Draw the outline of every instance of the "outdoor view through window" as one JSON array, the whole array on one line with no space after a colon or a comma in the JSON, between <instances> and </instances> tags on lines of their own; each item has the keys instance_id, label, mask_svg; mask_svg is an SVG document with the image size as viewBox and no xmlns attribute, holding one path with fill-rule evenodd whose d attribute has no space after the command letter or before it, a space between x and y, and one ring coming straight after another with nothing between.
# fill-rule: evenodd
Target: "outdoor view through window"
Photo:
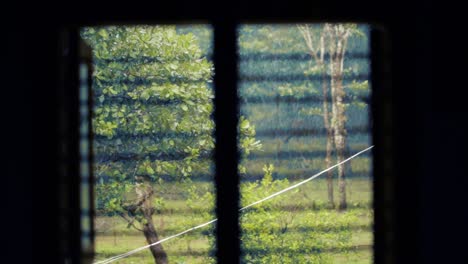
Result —
<instances>
[{"instance_id":1,"label":"outdoor view through window","mask_svg":"<svg viewBox=\"0 0 468 264\"><path fill-rule=\"evenodd\" d=\"M369 29L367 25L353 24L282 24L242 25L238 27L239 79L238 85L240 102L239 133L241 210L240 214L242 263L372 263L373 234L371 131L369 106L370 90ZM215 196L213 149L216 125L212 118L214 89L212 82L215 71L213 63L213 29L207 25L111 26L82 28L81 36L93 51L93 76L92 93L94 105L92 120L95 186L95 263L217 263L214 256L216 216L214 212Z\"/></svg>"}]
</instances>

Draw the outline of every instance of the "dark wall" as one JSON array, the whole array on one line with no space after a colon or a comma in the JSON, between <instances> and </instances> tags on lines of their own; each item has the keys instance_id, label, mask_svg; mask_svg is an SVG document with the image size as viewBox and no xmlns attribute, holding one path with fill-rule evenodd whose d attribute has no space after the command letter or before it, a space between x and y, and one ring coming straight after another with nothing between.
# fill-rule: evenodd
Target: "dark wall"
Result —
<instances>
[{"instance_id":1,"label":"dark wall","mask_svg":"<svg viewBox=\"0 0 468 264\"><path fill-rule=\"evenodd\" d=\"M216 3L211 5L178 0L176 4L165 2L150 5L136 4L120 6L116 4L104 6L67 3L67 8L60 11L48 6L19 6L4 9L2 37L2 117L2 149L4 168L2 172L2 202L4 206L2 216L2 228L8 232L2 236L7 242L7 258L15 259L17 263L30 263L45 260L50 263L57 263L58 241L58 203L57 180L58 174L57 133L58 73L61 66L58 62L58 33L61 26L101 21L132 21L136 18L156 20L155 18L187 18L197 12L199 18L223 19L232 18L292 18L297 19L309 17L369 20L384 24L390 36L393 105L393 129L395 198L396 206L395 221L396 263L462 263L466 258L465 251L468 217L466 190L468 183L468 174L465 169L468 131L466 127L466 86L464 80L467 49L464 37L463 22L454 20L463 17L434 4L433 8L426 2L390 1L371 3L347 1L345 5L329 1L310 1L306 4L287 1L266 1L262 3Z\"/></svg>"},{"instance_id":2,"label":"dark wall","mask_svg":"<svg viewBox=\"0 0 468 264\"><path fill-rule=\"evenodd\" d=\"M35 16L31 16L27 19L17 13L10 13L11 17L7 16L2 17L3 28L2 33L2 100L1 107L2 123L1 128L3 169L1 174L2 198L3 209L1 214L2 228L5 232L2 239L6 244L5 255L0 258L22 263L35 263L39 259L52 259L58 251L57 238L57 175L58 171L56 153L57 146L56 99L55 92L57 81L55 60L56 56L55 32ZM19 8L9 10L19 12Z\"/></svg>"},{"instance_id":3,"label":"dark wall","mask_svg":"<svg viewBox=\"0 0 468 264\"><path fill-rule=\"evenodd\" d=\"M8 245L5 251L7 260L20 257L26 263L31 263L31 244L32 224L30 223L32 206L31 202L32 180L32 135L30 131L32 127L31 104L30 94L33 81L22 74L27 72L27 66L18 61L27 62L26 54L17 51L26 49L26 41L25 32L9 30L2 34L2 46L3 54L1 70L2 74L1 97L1 133L2 145L1 150L2 170L0 174L2 179L0 183L1 189L2 212L0 217L2 229L7 231L3 239Z\"/></svg>"}]
</instances>

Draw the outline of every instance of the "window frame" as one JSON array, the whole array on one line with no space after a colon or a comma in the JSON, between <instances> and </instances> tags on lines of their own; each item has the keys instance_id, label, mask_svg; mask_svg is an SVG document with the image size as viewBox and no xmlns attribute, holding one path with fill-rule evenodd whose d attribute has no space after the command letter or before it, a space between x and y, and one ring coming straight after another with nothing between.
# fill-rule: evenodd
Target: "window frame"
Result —
<instances>
[{"instance_id":1,"label":"window frame","mask_svg":"<svg viewBox=\"0 0 468 264\"><path fill-rule=\"evenodd\" d=\"M216 148L214 157L216 166L215 182L216 188L216 212L218 219L216 231L216 256L219 263L239 263L241 255L240 242L239 211L231 208L239 208L239 178L237 167L239 156L237 145L237 128L239 101L237 94L237 25L243 23L260 23L254 19L208 19L214 30L214 64L217 71L214 80L215 87L214 112ZM391 123L381 121L378 117L391 115L391 93L388 80L390 71L383 64L389 61L387 32L380 26L370 23L371 27L371 73L372 93L371 104L373 125L372 135L374 147L373 152L373 162L374 174L383 176L373 177L374 225L374 263L393 263L394 247L393 242L389 238L392 233L394 221L393 188L393 171L384 168L392 167L392 137L385 132L392 130ZM61 178L68 187L67 191L60 195L69 203L61 221L67 221L71 224L60 232L62 241L66 245L61 253L62 259L66 259L72 263L91 263L94 253L81 248L81 231L79 221L81 213L79 181L80 176L76 170L79 166L79 133L65 133L66 137L61 142L66 145L69 153L74 153L66 162ZM69 56L63 58L62 65L66 65L61 91L65 93L59 96L67 99L62 105L64 113L79 113L78 90L79 83L77 79L78 67L83 60L90 66L89 54L79 54L79 26L68 26L62 32L61 40L66 44L61 48L70 50ZM61 119L68 131L79 130L79 119L76 115L72 118L68 114ZM323 21L312 21L305 19L271 20L262 20L261 23L311 23ZM186 19L166 20L150 21L155 24L176 24L190 20ZM230 175L222 178L217 175ZM76 87L71 89L64 87ZM91 23L94 25L102 23Z\"/></svg>"}]
</instances>

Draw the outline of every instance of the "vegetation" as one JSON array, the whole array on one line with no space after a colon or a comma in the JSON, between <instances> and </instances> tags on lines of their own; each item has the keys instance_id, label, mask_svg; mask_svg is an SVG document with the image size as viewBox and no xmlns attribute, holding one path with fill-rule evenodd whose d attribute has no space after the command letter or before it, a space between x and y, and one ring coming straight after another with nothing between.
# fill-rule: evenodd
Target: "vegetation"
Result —
<instances>
[{"instance_id":1,"label":"vegetation","mask_svg":"<svg viewBox=\"0 0 468 264\"><path fill-rule=\"evenodd\" d=\"M157 206L165 202L155 194L154 183L162 184L166 180L187 181L194 172L210 172L210 153L214 146L212 134L213 122L210 117L212 110L212 91L208 87L213 71L211 63L204 58L192 34L177 34L175 27L144 27L121 27L89 28L83 29L82 36L92 46L95 64L93 90L96 104L93 126L95 136L96 176L97 210L111 215L117 215L126 220L129 226L143 233L148 243L152 244L159 241L159 235L153 223L153 217L157 210ZM244 119L241 134L242 148L246 153L259 146L253 139L254 127L249 125L248 120ZM150 248L157 264L168 264L168 258L162 244L156 244Z\"/></svg>"},{"instance_id":2,"label":"vegetation","mask_svg":"<svg viewBox=\"0 0 468 264\"><path fill-rule=\"evenodd\" d=\"M295 192L288 193L242 215L244 251L250 260L244 263L262 263L262 261L269 263L288 263L286 259L298 261L293 263L309 263L301 260L310 257L311 263L372 263L372 214L371 205L372 187L368 178L355 178L348 181L352 183L348 191L348 209L344 212L329 210L327 202L327 183L325 178L315 180L301 187ZM164 184L167 191L163 196L167 202L155 219L155 223L164 238L211 219L209 215L204 214L213 208L199 200L190 205L186 203L187 195L186 186L168 182ZM96 220L98 230L97 237L96 259L103 259L127 252L145 244L145 240L138 231L128 228L120 218L101 215ZM169 241L164 244L172 263L209 263L212 246L211 241L211 227L207 227ZM149 251L143 251L115 263L155 263ZM212 185L205 182L192 182L203 196L203 190L210 190ZM244 203L260 198L260 194L252 193ZM273 244L270 240L276 232L278 244ZM252 188L251 183L246 182L243 189ZM278 249L283 241L283 250ZM278 261L282 253L281 259L285 262ZM296 183L292 180L289 184Z\"/></svg>"},{"instance_id":3,"label":"vegetation","mask_svg":"<svg viewBox=\"0 0 468 264\"><path fill-rule=\"evenodd\" d=\"M213 196L211 152L214 146L213 137L211 77L214 69L207 58L211 53L211 31L207 26L125 27L86 28L81 34L93 48L95 64L93 91L96 104L93 126L96 137L95 145L97 185L97 260L114 256L174 234L213 219ZM367 80L358 77L369 72L366 57L358 59L348 58L348 53L367 52L365 29L353 25L325 24L327 25L244 26L239 29L240 81L241 110L239 143L243 159L240 165L242 206L252 203L334 164L369 145L367 104L362 99L369 95ZM372 233L371 185L369 176L371 159L368 153L328 174L327 179L318 179L294 191L242 212L241 217L243 262L250 263L369 263L371 259ZM212 263L213 235L211 226L151 247L149 252L141 252L124 259L124 263ZM338 188L339 200L336 207L333 192ZM338 175L338 186L332 179ZM353 132L357 129L364 128L364 132Z\"/></svg>"}]
</instances>

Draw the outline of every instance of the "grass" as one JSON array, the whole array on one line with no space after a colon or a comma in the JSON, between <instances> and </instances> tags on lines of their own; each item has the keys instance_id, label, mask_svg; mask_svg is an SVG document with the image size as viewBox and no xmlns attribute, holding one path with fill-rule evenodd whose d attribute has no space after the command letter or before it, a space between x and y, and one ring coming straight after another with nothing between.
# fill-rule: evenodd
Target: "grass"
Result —
<instances>
[{"instance_id":1,"label":"grass","mask_svg":"<svg viewBox=\"0 0 468 264\"><path fill-rule=\"evenodd\" d=\"M351 233L351 247L342 250L339 245L329 240L330 246L326 253L331 259L333 263L372 263L372 223L373 215L371 207L371 182L365 178L347 179L348 187L347 191L349 208L344 214L327 208L326 197L326 181L322 179L317 179L300 187L295 191L286 193L266 202L273 206L270 211L257 211L260 213L273 215L280 213L280 217L290 215L293 219L289 227L288 235L292 238L296 237L294 232L301 234L302 237L312 230L314 235L325 241L340 235L344 228ZM212 215L204 213L212 210L210 204L201 204L196 210L192 210L186 203L186 193L182 184L165 183L164 191L158 194L166 198L166 204L154 218L154 222L162 237L166 237L211 219ZM138 231L127 227L125 222L117 217L100 216L95 219L96 227L96 260L100 260L133 250L138 247L146 245L145 237ZM163 245L172 263L206 263L210 250L208 238L210 228L203 230L198 230L164 243ZM154 263L149 250L144 250L114 263ZM195 182L200 189L212 190L212 185L205 182ZM341 227L339 222L349 216L353 218L349 223L344 220L345 226ZM272 217L271 225L278 224L279 218ZM314 216L318 220L313 220Z\"/></svg>"}]
</instances>

